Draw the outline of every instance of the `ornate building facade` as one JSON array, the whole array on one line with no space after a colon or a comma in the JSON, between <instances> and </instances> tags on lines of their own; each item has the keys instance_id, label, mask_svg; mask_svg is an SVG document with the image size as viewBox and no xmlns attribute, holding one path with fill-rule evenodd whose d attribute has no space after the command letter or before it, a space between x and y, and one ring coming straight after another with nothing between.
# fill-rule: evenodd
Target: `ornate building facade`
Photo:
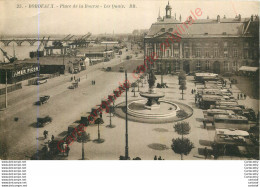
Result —
<instances>
[{"instance_id":1,"label":"ornate building facade","mask_svg":"<svg viewBox=\"0 0 260 187\"><path fill-rule=\"evenodd\" d=\"M147 34L144 39L144 52L145 58L150 57L151 54L156 54L157 60L152 65L156 72L166 74L168 73L179 72L183 70L187 73L196 72L212 72L220 74L228 72L237 72L241 66L259 66L259 18L257 15L253 15L249 18L242 18L240 14L234 18L229 18L217 16L217 19L198 19L202 12L202 10L196 10L185 20L181 22L181 15L178 20L171 13L172 7L168 4L165 9L167 14L162 18L158 15L157 22L152 24ZM177 39L174 42L173 38Z\"/></svg>"}]
</instances>

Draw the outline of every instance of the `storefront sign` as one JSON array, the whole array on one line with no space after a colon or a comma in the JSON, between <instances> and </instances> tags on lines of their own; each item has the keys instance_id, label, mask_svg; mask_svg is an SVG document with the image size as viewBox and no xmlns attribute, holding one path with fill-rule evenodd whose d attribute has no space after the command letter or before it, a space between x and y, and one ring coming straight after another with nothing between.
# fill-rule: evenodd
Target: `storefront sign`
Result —
<instances>
[{"instance_id":1,"label":"storefront sign","mask_svg":"<svg viewBox=\"0 0 260 187\"><path fill-rule=\"evenodd\" d=\"M39 71L39 67L35 66L37 67L34 67L28 68L13 72L13 77L16 77L21 76L27 74L34 73Z\"/></svg>"}]
</instances>

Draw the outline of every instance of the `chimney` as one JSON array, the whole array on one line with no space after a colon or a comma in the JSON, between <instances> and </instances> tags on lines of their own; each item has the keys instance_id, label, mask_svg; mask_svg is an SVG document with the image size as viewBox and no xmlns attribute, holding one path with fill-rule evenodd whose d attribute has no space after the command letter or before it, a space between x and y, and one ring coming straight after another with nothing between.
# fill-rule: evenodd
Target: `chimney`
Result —
<instances>
[{"instance_id":1,"label":"chimney","mask_svg":"<svg viewBox=\"0 0 260 187\"><path fill-rule=\"evenodd\" d=\"M218 14L217 18L217 22L220 23L220 16Z\"/></svg>"},{"instance_id":2,"label":"chimney","mask_svg":"<svg viewBox=\"0 0 260 187\"><path fill-rule=\"evenodd\" d=\"M241 21L241 15L239 13L238 17L238 21Z\"/></svg>"}]
</instances>

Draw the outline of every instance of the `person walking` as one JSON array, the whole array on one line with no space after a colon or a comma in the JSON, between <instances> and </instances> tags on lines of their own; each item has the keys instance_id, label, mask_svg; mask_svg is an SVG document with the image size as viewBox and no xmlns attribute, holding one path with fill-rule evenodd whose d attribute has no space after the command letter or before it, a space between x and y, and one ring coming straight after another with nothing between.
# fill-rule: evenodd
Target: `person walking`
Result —
<instances>
[{"instance_id":1,"label":"person walking","mask_svg":"<svg viewBox=\"0 0 260 187\"><path fill-rule=\"evenodd\" d=\"M204 120L203 123L204 129L206 129L206 122Z\"/></svg>"},{"instance_id":2,"label":"person walking","mask_svg":"<svg viewBox=\"0 0 260 187\"><path fill-rule=\"evenodd\" d=\"M102 120L102 112L100 112L100 117Z\"/></svg>"},{"instance_id":3,"label":"person walking","mask_svg":"<svg viewBox=\"0 0 260 187\"><path fill-rule=\"evenodd\" d=\"M94 86L95 84L95 79L94 81Z\"/></svg>"},{"instance_id":4,"label":"person walking","mask_svg":"<svg viewBox=\"0 0 260 187\"><path fill-rule=\"evenodd\" d=\"M154 159L155 160L157 160L157 156L155 154Z\"/></svg>"},{"instance_id":5,"label":"person walking","mask_svg":"<svg viewBox=\"0 0 260 187\"><path fill-rule=\"evenodd\" d=\"M54 139L54 135L52 135L51 140L52 142Z\"/></svg>"},{"instance_id":6,"label":"person walking","mask_svg":"<svg viewBox=\"0 0 260 187\"><path fill-rule=\"evenodd\" d=\"M43 135L44 135L44 139L46 139L48 134L48 131L44 130Z\"/></svg>"},{"instance_id":7,"label":"person walking","mask_svg":"<svg viewBox=\"0 0 260 187\"><path fill-rule=\"evenodd\" d=\"M66 148L66 152L67 156L69 155L70 147L68 145Z\"/></svg>"},{"instance_id":8,"label":"person walking","mask_svg":"<svg viewBox=\"0 0 260 187\"><path fill-rule=\"evenodd\" d=\"M193 88L191 91L192 95L193 93Z\"/></svg>"},{"instance_id":9,"label":"person walking","mask_svg":"<svg viewBox=\"0 0 260 187\"><path fill-rule=\"evenodd\" d=\"M204 154L206 160L208 155L208 150L206 146L204 149Z\"/></svg>"}]
</instances>

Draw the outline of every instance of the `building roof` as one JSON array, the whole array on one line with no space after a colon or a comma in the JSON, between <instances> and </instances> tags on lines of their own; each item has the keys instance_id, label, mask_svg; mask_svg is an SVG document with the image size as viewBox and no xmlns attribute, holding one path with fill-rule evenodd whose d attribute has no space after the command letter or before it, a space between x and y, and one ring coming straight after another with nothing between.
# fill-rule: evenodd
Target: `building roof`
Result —
<instances>
[{"instance_id":1,"label":"building roof","mask_svg":"<svg viewBox=\"0 0 260 187\"><path fill-rule=\"evenodd\" d=\"M241 66L239 69L239 71L245 71L252 72L256 72L259 68L260 67L255 67L245 66Z\"/></svg>"},{"instance_id":2,"label":"building roof","mask_svg":"<svg viewBox=\"0 0 260 187\"><path fill-rule=\"evenodd\" d=\"M18 63L18 61L14 62L16 63L1 63L0 65L0 69L8 69L6 70L10 69L8 70L15 69L20 69L26 67L37 66L38 64L36 62L24 63L25 62L21 63L22 62Z\"/></svg>"},{"instance_id":3,"label":"building roof","mask_svg":"<svg viewBox=\"0 0 260 187\"><path fill-rule=\"evenodd\" d=\"M245 131L241 130L237 130L223 129L216 129L216 134L221 135L221 134L223 135L238 136L249 136L249 133Z\"/></svg>"},{"instance_id":4,"label":"building roof","mask_svg":"<svg viewBox=\"0 0 260 187\"><path fill-rule=\"evenodd\" d=\"M193 38L200 37L198 38L204 37L202 38L209 37L237 37L243 35L248 25L250 26L249 22L250 18L245 18L240 21L236 18L234 19L230 18L220 19L220 22L214 19L198 19L193 21L195 22L191 25L186 21L186 25L185 25L181 22L172 18L165 18L165 16L163 20L152 24L147 35L146 34L146 38L152 38L160 36L164 34L167 34L172 33L176 30L180 35L183 38ZM247 36L251 36L251 30L253 29L247 29ZM181 31L182 33L179 32Z\"/></svg>"}]
</instances>

